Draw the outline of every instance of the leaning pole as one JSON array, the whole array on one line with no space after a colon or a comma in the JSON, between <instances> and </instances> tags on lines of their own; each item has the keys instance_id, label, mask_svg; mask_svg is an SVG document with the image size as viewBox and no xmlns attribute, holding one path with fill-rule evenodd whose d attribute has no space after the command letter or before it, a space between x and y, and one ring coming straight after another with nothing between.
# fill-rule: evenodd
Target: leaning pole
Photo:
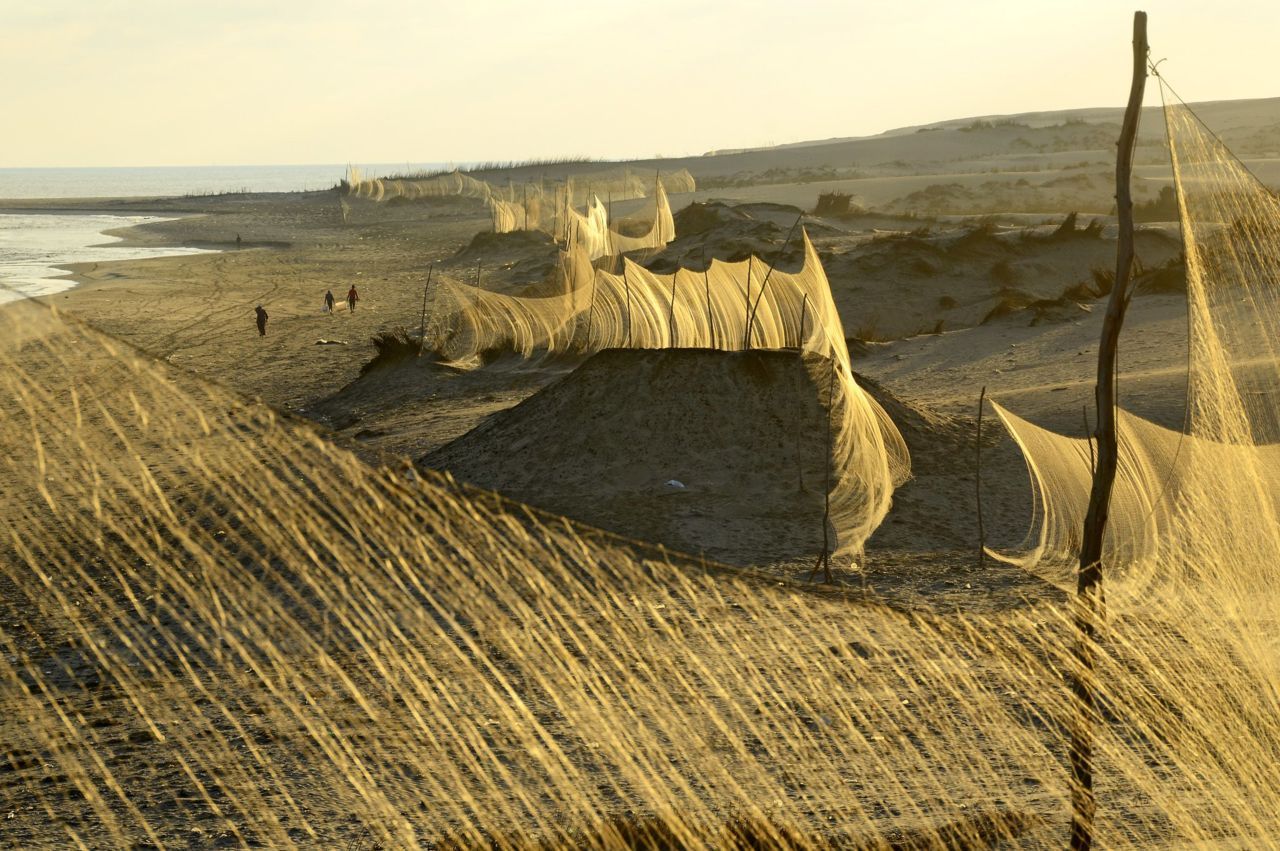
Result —
<instances>
[{"instance_id":1,"label":"leaning pole","mask_svg":"<svg viewBox=\"0 0 1280 851\"><path fill-rule=\"evenodd\" d=\"M1140 111L1145 89L1148 50L1145 11L1134 14L1132 82L1118 146L1116 173L1116 202L1119 227L1115 281L1110 294L1100 342L1096 394L1097 414L1095 435L1098 453L1082 540L1074 612L1076 632L1075 665L1070 677L1076 712L1071 732L1070 755L1072 818L1070 845L1071 851L1091 851L1097 805L1093 781L1093 734L1098 722L1095 658L1096 631L1103 613L1103 540L1118 460L1116 420L1116 363L1118 338L1123 324L1134 257L1133 218L1130 177Z\"/></svg>"}]
</instances>

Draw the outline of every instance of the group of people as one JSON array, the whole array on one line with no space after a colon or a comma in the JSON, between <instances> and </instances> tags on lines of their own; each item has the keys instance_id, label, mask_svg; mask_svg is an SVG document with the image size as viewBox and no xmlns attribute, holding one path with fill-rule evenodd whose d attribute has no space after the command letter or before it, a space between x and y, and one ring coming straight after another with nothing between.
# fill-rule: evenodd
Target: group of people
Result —
<instances>
[{"instance_id":1,"label":"group of people","mask_svg":"<svg viewBox=\"0 0 1280 851\"><path fill-rule=\"evenodd\" d=\"M346 298L350 312L354 312L356 305L360 298L355 286L353 284L347 294ZM323 312L332 314L335 307L335 299L331 290L327 290L324 297L324 305Z\"/></svg>"},{"instance_id":2,"label":"group of people","mask_svg":"<svg viewBox=\"0 0 1280 851\"><path fill-rule=\"evenodd\" d=\"M257 328L260 336L265 336L267 323L269 317L267 312L260 303L255 310ZM346 295L349 312L354 312L360 297L356 288L353 284ZM335 298L331 290L325 292L323 312L332 315L335 308Z\"/></svg>"}]
</instances>

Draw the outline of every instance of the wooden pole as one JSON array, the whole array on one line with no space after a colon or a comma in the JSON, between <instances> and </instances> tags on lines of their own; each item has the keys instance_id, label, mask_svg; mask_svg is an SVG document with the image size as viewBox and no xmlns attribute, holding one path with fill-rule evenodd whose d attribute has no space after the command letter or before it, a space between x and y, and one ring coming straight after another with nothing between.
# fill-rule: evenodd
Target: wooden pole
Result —
<instances>
[{"instance_id":1,"label":"wooden pole","mask_svg":"<svg viewBox=\"0 0 1280 851\"><path fill-rule=\"evenodd\" d=\"M427 297L429 285L431 281L433 270L433 264L431 264L424 287L422 308L420 326L420 349L425 347L425 317L427 302Z\"/></svg>"},{"instance_id":2,"label":"wooden pole","mask_svg":"<svg viewBox=\"0 0 1280 851\"><path fill-rule=\"evenodd\" d=\"M803 354L805 338L804 332L806 323L807 313L807 306L808 294L804 293L802 301L802 308L799 331L799 336L797 347Z\"/></svg>"},{"instance_id":3,"label":"wooden pole","mask_svg":"<svg viewBox=\"0 0 1280 851\"><path fill-rule=\"evenodd\" d=\"M1115 282L1110 294L1100 342L1096 392L1097 416L1096 425L1097 461L1082 538L1074 616L1076 631L1075 666L1070 676L1076 711L1070 745L1072 820L1070 840L1071 851L1091 851L1097 803L1093 783L1093 733L1098 721L1097 696L1094 659L1096 634L1103 613L1102 562L1103 540L1118 461L1115 400L1117 347L1127 305L1128 287L1134 260L1133 233L1133 208L1130 187L1132 162L1145 85L1148 50L1145 12L1137 11L1133 20L1133 71L1130 93L1118 145L1116 175L1116 200L1119 228Z\"/></svg>"},{"instance_id":4,"label":"wooden pole","mask_svg":"<svg viewBox=\"0 0 1280 851\"><path fill-rule=\"evenodd\" d=\"M981 466L982 444L982 422L985 397L985 386L983 386L980 393L977 418L976 455L976 470L975 481L978 533L979 538L978 557L978 564L982 565L985 559L985 531L982 510Z\"/></svg>"},{"instance_id":5,"label":"wooden pole","mask_svg":"<svg viewBox=\"0 0 1280 851\"><path fill-rule=\"evenodd\" d=\"M584 349L589 354L591 350L593 326L594 307L594 303L596 295L597 280L597 276L593 270L589 308L587 314L587 335Z\"/></svg>"},{"instance_id":6,"label":"wooden pole","mask_svg":"<svg viewBox=\"0 0 1280 851\"><path fill-rule=\"evenodd\" d=\"M830 584L833 580L830 564L831 543L829 535L830 519L831 468L832 440L832 421L834 414L834 393L836 362L831 358L826 411L826 447L823 528L823 547L809 576L811 582L820 567L823 571L824 583Z\"/></svg>"},{"instance_id":7,"label":"wooden pole","mask_svg":"<svg viewBox=\"0 0 1280 851\"><path fill-rule=\"evenodd\" d=\"M672 278L672 283L671 296L669 310L669 348L676 348L676 332L674 312L674 308L676 297L676 289L679 271L678 267Z\"/></svg>"},{"instance_id":8,"label":"wooden pole","mask_svg":"<svg viewBox=\"0 0 1280 851\"><path fill-rule=\"evenodd\" d=\"M754 255L748 257L748 264L745 285L744 328L743 340L741 349L745 350L750 347L750 339L751 298L750 291L751 275Z\"/></svg>"},{"instance_id":9,"label":"wooden pole","mask_svg":"<svg viewBox=\"0 0 1280 851\"><path fill-rule=\"evenodd\" d=\"M756 312L760 301L763 295L778 261L784 256L793 235L803 216L802 212L788 233L777 259L769 268L761 287L760 291L750 309L750 313L748 324L749 329L754 325Z\"/></svg>"},{"instance_id":10,"label":"wooden pole","mask_svg":"<svg viewBox=\"0 0 1280 851\"><path fill-rule=\"evenodd\" d=\"M626 298L626 319L627 323L626 342L626 347L631 349L632 343L632 327L631 304L631 297L627 272L627 268L624 261L623 272L624 286Z\"/></svg>"},{"instance_id":11,"label":"wooden pole","mask_svg":"<svg viewBox=\"0 0 1280 851\"><path fill-rule=\"evenodd\" d=\"M709 266L705 265L705 257L704 260L704 283L705 287L708 325L710 348L717 349L716 331L714 323L714 319L709 282Z\"/></svg>"}]
</instances>

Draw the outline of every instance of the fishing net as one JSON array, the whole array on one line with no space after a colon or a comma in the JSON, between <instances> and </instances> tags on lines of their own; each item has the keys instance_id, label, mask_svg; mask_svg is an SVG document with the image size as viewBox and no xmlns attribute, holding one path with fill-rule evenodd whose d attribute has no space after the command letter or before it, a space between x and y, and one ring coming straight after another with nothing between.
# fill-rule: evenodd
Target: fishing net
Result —
<instances>
[{"instance_id":1,"label":"fishing net","mask_svg":"<svg viewBox=\"0 0 1280 851\"><path fill-rule=\"evenodd\" d=\"M1062 847L1066 825L1065 732L1077 713L1062 675L1073 666L1070 620L1061 596L947 614L900 611L851 595L701 563L598 533L408 467L370 468L302 423L175 370L33 302L0 310L0 839L6 847L689 848L863 848ZM1188 252L1193 326L1192 434L1174 454L1177 528L1158 526L1146 594L1111 593L1097 657L1100 714L1094 756L1100 804L1097 844L1110 848L1280 846L1280 712L1276 691L1275 522L1265 470L1270 388L1275 203L1216 142L1172 105L1170 123ZM794 342L817 340L818 305L803 323L777 321ZM1082 467L1074 443L1040 469ZM693 345L693 310L665 329ZM728 277L773 290L754 267Z\"/></svg>"},{"instance_id":2,"label":"fishing net","mask_svg":"<svg viewBox=\"0 0 1280 851\"><path fill-rule=\"evenodd\" d=\"M682 268L671 274L657 274L623 257L620 274L594 268L582 241L561 256L560 292L540 298L499 293L443 279L434 296L430 334L439 355L457 366L472 367L509 352L526 358L586 354L611 348L797 349L831 361L826 393L832 418L829 545L843 563L855 558L890 508L893 489L909 478L909 457L903 438L881 406L855 382L842 326L821 261L807 234L802 234L805 263L798 273L785 273L754 257L740 262L713 261L703 272Z\"/></svg>"},{"instance_id":3,"label":"fishing net","mask_svg":"<svg viewBox=\"0 0 1280 851\"><path fill-rule=\"evenodd\" d=\"M585 215L570 207L563 210L562 234L584 250L590 259L615 256L630 252L661 248L676 238L675 223L667 195L661 183L655 184L651 210L636 217L651 222L647 232L631 237L612 228L608 208L595 196L591 197Z\"/></svg>"},{"instance_id":4,"label":"fishing net","mask_svg":"<svg viewBox=\"0 0 1280 851\"><path fill-rule=\"evenodd\" d=\"M1183 103L1166 90L1165 114L1187 264L1188 344L1187 418L1184 431L1169 430L1122 411L1119 416L1119 467L1104 548L1110 576L1127 580L1120 587L1144 594L1153 582L1169 588L1187 580L1214 589L1243 582L1246 588L1269 582L1280 544L1276 499L1280 492L1280 426L1277 402L1280 372L1274 349L1280 328L1280 203ZM998 413L1024 452L1037 501L1037 521L1026 548L1005 556L1063 584L1070 583L1092 477L1089 442L1044 430L997 406Z\"/></svg>"},{"instance_id":5,"label":"fishing net","mask_svg":"<svg viewBox=\"0 0 1280 851\"><path fill-rule=\"evenodd\" d=\"M382 203L394 198L417 199L452 196L482 199L489 208L495 233L542 229L562 240L581 240L593 258L666 245L676 235L667 193L695 192L697 182L685 168L646 179L628 167L570 176L548 188L546 180L516 182L509 180L506 186L497 186L458 171L429 177L392 179L365 177L357 166L347 167L348 194ZM652 197L652 210L641 214L651 224L647 233L636 237L610 230L607 211L613 200L623 200ZM579 205L585 206L586 213L576 212ZM609 200L607 205L598 200L602 197Z\"/></svg>"}]
</instances>

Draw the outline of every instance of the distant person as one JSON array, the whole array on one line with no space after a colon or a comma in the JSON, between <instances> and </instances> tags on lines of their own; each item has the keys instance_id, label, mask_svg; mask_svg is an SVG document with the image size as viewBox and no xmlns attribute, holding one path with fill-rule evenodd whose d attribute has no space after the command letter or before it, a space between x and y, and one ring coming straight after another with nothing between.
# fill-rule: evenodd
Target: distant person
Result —
<instances>
[{"instance_id":1,"label":"distant person","mask_svg":"<svg viewBox=\"0 0 1280 851\"><path fill-rule=\"evenodd\" d=\"M242 242L240 234L237 233L235 240L237 250L241 248Z\"/></svg>"},{"instance_id":2,"label":"distant person","mask_svg":"<svg viewBox=\"0 0 1280 851\"><path fill-rule=\"evenodd\" d=\"M330 289L326 291L324 298L324 312L328 314L332 315L335 304L335 298Z\"/></svg>"},{"instance_id":3,"label":"distant person","mask_svg":"<svg viewBox=\"0 0 1280 851\"><path fill-rule=\"evenodd\" d=\"M266 332L266 327L268 319L268 314L260 303L255 309L257 326L260 336L265 336Z\"/></svg>"},{"instance_id":4,"label":"distant person","mask_svg":"<svg viewBox=\"0 0 1280 851\"><path fill-rule=\"evenodd\" d=\"M347 302L349 307L349 311L353 313L356 308L356 304L359 300L359 295L354 285L352 285L347 294Z\"/></svg>"}]
</instances>

